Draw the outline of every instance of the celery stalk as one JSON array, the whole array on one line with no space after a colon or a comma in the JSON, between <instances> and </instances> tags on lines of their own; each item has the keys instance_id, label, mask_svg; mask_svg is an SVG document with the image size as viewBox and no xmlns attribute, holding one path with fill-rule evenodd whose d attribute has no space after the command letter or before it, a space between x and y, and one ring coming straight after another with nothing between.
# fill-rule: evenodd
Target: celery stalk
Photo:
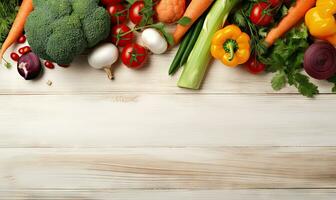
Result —
<instances>
[{"instance_id":1,"label":"celery stalk","mask_svg":"<svg viewBox=\"0 0 336 200\"><path fill-rule=\"evenodd\" d=\"M231 11L241 0L215 0L214 4L210 10L205 20L202 30L188 59L181 76L178 82L178 86L183 88L194 89L199 89L200 87L207 69L207 67L211 59L211 55L210 51L212 38L216 31L218 31L224 24Z\"/></svg>"}]
</instances>

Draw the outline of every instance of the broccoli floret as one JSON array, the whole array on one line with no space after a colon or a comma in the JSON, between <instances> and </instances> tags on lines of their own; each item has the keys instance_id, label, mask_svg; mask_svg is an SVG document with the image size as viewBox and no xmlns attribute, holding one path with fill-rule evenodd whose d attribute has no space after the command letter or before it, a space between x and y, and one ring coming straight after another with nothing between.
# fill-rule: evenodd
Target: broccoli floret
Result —
<instances>
[{"instance_id":1,"label":"broccoli floret","mask_svg":"<svg viewBox=\"0 0 336 200\"><path fill-rule=\"evenodd\" d=\"M52 27L48 25L51 24L56 19L49 13L45 12L41 9L37 9L32 13L31 13L26 23L26 27L25 29L27 38L29 38L29 42L31 46L33 52L34 52L42 58L46 59L47 60L51 60L49 56L46 53L46 42L51 34L52 34Z\"/></svg>"},{"instance_id":2,"label":"broccoli floret","mask_svg":"<svg viewBox=\"0 0 336 200\"><path fill-rule=\"evenodd\" d=\"M84 32L85 35L88 43L88 47L92 47L96 45L96 44L100 42L100 38L97 38L96 35L100 35L104 38L108 38L110 31L110 29L106 29L106 27L110 26L110 19L109 15L105 10L104 8L100 7L93 12L82 20L82 24Z\"/></svg>"},{"instance_id":3,"label":"broccoli floret","mask_svg":"<svg viewBox=\"0 0 336 200\"><path fill-rule=\"evenodd\" d=\"M84 19L84 18L95 10L96 10L97 6L97 2L95 1L72 0L72 6L74 14L78 15L81 18L79 19Z\"/></svg>"},{"instance_id":4,"label":"broccoli floret","mask_svg":"<svg viewBox=\"0 0 336 200\"><path fill-rule=\"evenodd\" d=\"M110 30L110 17L106 10L98 5L98 0L33 0L34 6L34 11L29 16L26 23L25 28L27 39L33 51L41 58L61 64L69 64L78 55L84 52L86 48L92 47L108 37Z\"/></svg>"}]
</instances>

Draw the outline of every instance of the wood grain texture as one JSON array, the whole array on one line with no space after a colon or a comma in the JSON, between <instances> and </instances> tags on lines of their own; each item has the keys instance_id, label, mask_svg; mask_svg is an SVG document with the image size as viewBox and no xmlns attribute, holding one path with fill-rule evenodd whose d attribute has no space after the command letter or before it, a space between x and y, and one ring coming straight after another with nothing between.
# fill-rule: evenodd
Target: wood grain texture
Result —
<instances>
[{"instance_id":1,"label":"wood grain texture","mask_svg":"<svg viewBox=\"0 0 336 200\"><path fill-rule=\"evenodd\" d=\"M335 200L336 189L278 189L274 190L270 189L254 190L159 190L155 189L153 190L6 190L0 191L0 199L13 200L143 200L170 200L174 199L189 200L216 200L220 199L239 200L249 200L253 199L264 200L289 200L293 199L298 200Z\"/></svg>"},{"instance_id":2,"label":"wood grain texture","mask_svg":"<svg viewBox=\"0 0 336 200\"><path fill-rule=\"evenodd\" d=\"M179 74L172 77L168 76L168 69L173 57L175 53L175 49L167 54L151 56L149 65L141 70L132 70L127 68L120 63L116 65L115 74L117 78L113 81L108 80L103 71L95 70L87 65L86 56L81 56L76 59L70 68L57 68L53 70L46 70L40 80L32 81L25 81L18 75L15 67L9 70L5 69L4 67L0 67L0 94L79 94L86 93L90 94L123 92L140 93L191 93L195 94L210 93L227 93L231 94L252 93L262 94L269 93L275 93L271 87L270 82L272 75L252 75L241 67L232 69L224 66L220 62L214 61L210 66L202 90L196 91L181 89L176 86ZM324 81L315 81L320 87L321 93L330 93L332 85ZM289 87L279 93L297 93L297 89ZM49 79L54 83L50 88L46 83Z\"/></svg>"},{"instance_id":3,"label":"wood grain texture","mask_svg":"<svg viewBox=\"0 0 336 200\"><path fill-rule=\"evenodd\" d=\"M286 200L290 199L305 200L334 200L336 193L336 138L333 121L336 111L335 96L330 94L331 85L325 82L317 82L323 94L313 100L297 95L296 89L287 88L277 95L270 87L270 75L252 76L242 68L234 69L227 68L215 61L211 66L202 91L184 90L176 87L178 76L168 77L167 71L175 50L161 56L151 56L150 65L143 70L133 71L119 65L116 70L116 80L111 82L105 76L103 72L94 70L88 67L85 56L78 57L72 67L45 71L43 77L35 81L25 81L18 76L15 67L9 70L0 67L0 200L109 200L113 199L126 200L176 199L209 200L221 199L240 200ZM51 87L46 84L47 80L53 81Z\"/></svg>"},{"instance_id":4,"label":"wood grain texture","mask_svg":"<svg viewBox=\"0 0 336 200\"><path fill-rule=\"evenodd\" d=\"M270 189L305 188L336 189L336 172L334 167L336 163L336 147L314 147L226 147L224 148L146 148L72 149L0 149L0 188L5 189L46 190L55 189L66 190L81 189L177 189L196 189L205 190L210 189L214 190L223 189Z\"/></svg>"},{"instance_id":5,"label":"wood grain texture","mask_svg":"<svg viewBox=\"0 0 336 200\"><path fill-rule=\"evenodd\" d=\"M288 95L198 95L134 95L130 94L110 95L0 95L1 110L0 115L0 147L111 147L211 147L234 146L336 146L336 140L333 118L336 112L336 105L332 96L323 95L314 100Z\"/></svg>"}]
</instances>

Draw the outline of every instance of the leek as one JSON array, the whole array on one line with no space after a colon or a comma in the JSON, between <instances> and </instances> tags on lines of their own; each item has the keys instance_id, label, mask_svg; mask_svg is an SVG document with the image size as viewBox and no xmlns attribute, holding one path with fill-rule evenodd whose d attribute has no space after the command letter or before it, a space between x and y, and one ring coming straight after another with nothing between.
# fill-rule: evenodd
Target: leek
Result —
<instances>
[{"instance_id":1,"label":"leek","mask_svg":"<svg viewBox=\"0 0 336 200\"><path fill-rule=\"evenodd\" d=\"M223 26L231 11L241 0L216 0L206 17L203 27L192 51L185 65L181 76L178 82L178 86L183 88L194 89L199 89L204 77L209 63L211 59L211 55L210 51L212 38L216 31L217 31Z\"/></svg>"}]
</instances>

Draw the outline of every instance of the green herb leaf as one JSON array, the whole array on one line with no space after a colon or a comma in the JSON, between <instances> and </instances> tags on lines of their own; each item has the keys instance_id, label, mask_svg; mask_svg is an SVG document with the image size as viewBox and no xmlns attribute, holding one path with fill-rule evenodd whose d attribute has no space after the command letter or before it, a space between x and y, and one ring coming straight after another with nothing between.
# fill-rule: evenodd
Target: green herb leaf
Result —
<instances>
[{"instance_id":1,"label":"green herb leaf","mask_svg":"<svg viewBox=\"0 0 336 200\"><path fill-rule=\"evenodd\" d=\"M331 88L332 93L336 93L336 83L332 89Z\"/></svg>"},{"instance_id":2,"label":"green herb leaf","mask_svg":"<svg viewBox=\"0 0 336 200\"><path fill-rule=\"evenodd\" d=\"M181 18L177 23L183 26L187 26L187 25L191 24L192 21L191 18L185 16Z\"/></svg>"},{"instance_id":3,"label":"green herb leaf","mask_svg":"<svg viewBox=\"0 0 336 200\"><path fill-rule=\"evenodd\" d=\"M295 77L296 85L296 86L301 94L307 97L313 97L317 94L319 93L318 87L309 81L309 77L308 77L305 75L298 73L297 73L293 76Z\"/></svg>"},{"instance_id":4,"label":"green herb leaf","mask_svg":"<svg viewBox=\"0 0 336 200\"><path fill-rule=\"evenodd\" d=\"M133 4L138 0L126 0L128 4L132 5Z\"/></svg>"},{"instance_id":5,"label":"green herb leaf","mask_svg":"<svg viewBox=\"0 0 336 200\"><path fill-rule=\"evenodd\" d=\"M154 9L153 8L154 5L153 0L144 0L144 8L142 8L140 12L142 15L142 19L139 25L141 27L146 25L154 23L153 22L153 17L155 13Z\"/></svg>"},{"instance_id":6,"label":"green herb leaf","mask_svg":"<svg viewBox=\"0 0 336 200\"><path fill-rule=\"evenodd\" d=\"M281 71L277 73L276 74L273 78L271 82L272 84L272 88L276 91L278 91L284 88L285 87L287 82L286 75L283 71Z\"/></svg>"},{"instance_id":7,"label":"green herb leaf","mask_svg":"<svg viewBox=\"0 0 336 200\"><path fill-rule=\"evenodd\" d=\"M242 15L242 10L240 10L233 13L233 23L237 25L242 28L243 28L247 26L247 23L245 19L243 13Z\"/></svg>"}]
</instances>

